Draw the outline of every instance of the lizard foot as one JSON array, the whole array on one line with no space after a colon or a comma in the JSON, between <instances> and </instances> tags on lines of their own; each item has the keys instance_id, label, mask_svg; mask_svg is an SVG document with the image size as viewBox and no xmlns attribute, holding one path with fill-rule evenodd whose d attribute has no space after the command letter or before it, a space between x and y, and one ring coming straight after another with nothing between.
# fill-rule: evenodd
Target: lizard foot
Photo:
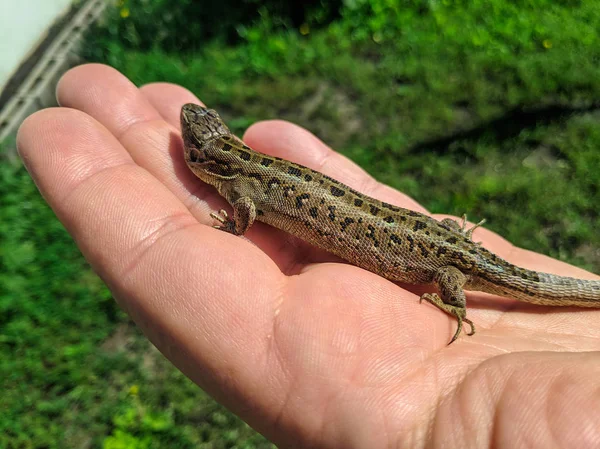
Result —
<instances>
[{"instance_id":1,"label":"lizard foot","mask_svg":"<svg viewBox=\"0 0 600 449\"><path fill-rule=\"evenodd\" d=\"M221 209L218 213L212 212L209 216L223 225L214 225L213 228L221 230L230 233L235 234L235 222L229 216L225 209Z\"/></svg>"},{"instance_id":2,"label":"lizard foot","mask_svg":"<svg viewBox=\"0 0 600 449\"><path fill-rule=\"evenodd\" d=\"M442 223L463 234L468 238L472 240L472 235L475 229L483 225L486 221L486 219L483 219L468 230L466 229L467 225L467 215L463 214L462 218L461 216L462 223L459 223L458 221L448 218L441 220L441 224ZM481 242L476 242L477 244L481 244Z\"/></svg>"},{"instance_id":3,"label":"lizard foot","mask_svg":"<svg viewBox=\"0 0 600 449\"><path fill-rule=\"evenodd\" d=\"M463 327L463 322L468 324L472 330L466 334L470 336L475 335L475 327L473 322L466 317L466 308L445 303L443 301L438 294L425 293L420 298L419 302L425 300L445 312L456 317L458 324L456 332L448 344L453 343L459 336Z\"/></svg>"},{"instance_id":4,"label":"lizard foot","mask_svg":"<svg viewBox=\"0 0 600 449\"><path fill-rule=\"evenodd\" d=\"M232 203L233 211L233 217L230 217L226 211L221 209L218 214L213 212L209 215L221 224L213 227L235 235L243 235L251 226L254 222L257 214L255 205L252 199L248 197L241 197Z\"/></svg>"},{"instance_id":5,"label":"lizard foot","mask_svg":"<svg viewBox=\"0 0 600 449\"><path fill-rule=\"evenodd\" d=\"M474 230L486 223L486 219L485 218L483 219L472 227L470 229L466 230L466 219L467 217L465 213L463 216L462 232L470 239L472 239L472 235ZM477 242L477 244L481 244L481 242Z\"/></svg>"}]
</instances>

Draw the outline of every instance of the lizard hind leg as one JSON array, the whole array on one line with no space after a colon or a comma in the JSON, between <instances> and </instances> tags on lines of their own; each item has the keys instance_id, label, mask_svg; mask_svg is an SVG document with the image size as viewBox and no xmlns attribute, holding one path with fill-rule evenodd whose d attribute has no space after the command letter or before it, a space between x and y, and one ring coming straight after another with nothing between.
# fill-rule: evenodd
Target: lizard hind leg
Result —
<instances>
[{"instance_id":1,"label":"lizard hind leg","mask_svg":"<svg viewBox=\"0 0 600 449\"><path fill-rule=\"evenodd\" d=\"M462 330L463 322L468 324L472 330L468 333L469 337L475 333L475 327L472 321L466 317L466 298L463 290L463 286L466 281L466 276L457 268L453 266L446 266L437 270L433 280L441 295L426 293L421 296L420 301L425 300L445 312L457 318L458 324L457 329L449 344L455 341L459 336Z\"/></svg>"}]
</instances>

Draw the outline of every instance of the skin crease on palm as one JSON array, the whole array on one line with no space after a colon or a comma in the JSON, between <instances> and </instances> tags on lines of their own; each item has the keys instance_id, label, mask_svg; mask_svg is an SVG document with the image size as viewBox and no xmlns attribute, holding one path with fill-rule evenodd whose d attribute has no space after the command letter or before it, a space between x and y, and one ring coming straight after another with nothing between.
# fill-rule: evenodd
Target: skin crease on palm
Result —
<instances>
[{"instance_id":1,"label":"skin crease on palm","mask_svg":"<svg viewBox=\"0 0 600 449\"><path fill-rule=\"evenodd\" d=\"M18 134L18 150L42 193L119 302L152 341L179 369L280 447L361 448L600 447L600 310L541 307L483 294L468 294L469 317L479 326L474 337L461 336L452 346L446 346L457 322L427 303L418 304L420 290L403 288L376 275L344 263L262 223L256 223L243 239L214 229L209 213L226 205L213 188L201 183L185 166L179 132L180 105L200 100L180 86L158 82L138 88L114 69L100 65L84 65L67 72L56 87L60 106L35 113L24 122ZM369 195L400 206L425 211L412 199L375 181L358 166L332 150L307 131L290 123L275 120L257 123L248 129L243 139L252 148L315 168ZM478 228L473 238L500 256L523 267L587 279L598 276L541 255L519 249L488 230Z\"/></svg>"}]
</instances>

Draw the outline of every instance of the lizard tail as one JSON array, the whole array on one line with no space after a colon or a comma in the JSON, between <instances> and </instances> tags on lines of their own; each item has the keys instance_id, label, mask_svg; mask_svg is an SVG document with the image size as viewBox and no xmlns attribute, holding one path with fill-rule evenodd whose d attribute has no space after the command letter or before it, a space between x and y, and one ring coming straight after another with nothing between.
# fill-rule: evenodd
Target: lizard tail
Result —
<instances>
[{"instance_id":1,"label":"lizard tail","mask_svg":"<svg viewBox=\"0 0 600 449\"><path fill-rule=\"evenodd\" d=\"M556 275L524 269L513 265L506 262L506 266L498 266L488 267L479 271L475 276L474 284L477 290L508 297L535 304L557 306L600 307L600 280L586 280Z\"/></svg>"}]
</instances>

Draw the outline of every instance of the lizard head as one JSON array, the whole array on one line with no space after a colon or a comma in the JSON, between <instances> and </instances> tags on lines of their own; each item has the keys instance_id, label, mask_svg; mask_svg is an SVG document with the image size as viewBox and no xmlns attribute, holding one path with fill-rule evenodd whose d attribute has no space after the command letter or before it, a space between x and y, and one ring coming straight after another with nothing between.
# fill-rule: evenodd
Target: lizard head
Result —
<instances>
[{"instance_id":1,"label":"lizard head","mask_svg":"<svg viewBox=\"0 0 600 449\"><path fill-rule=\"evenodd\" d=\"M231 134L228 128L223 122L218 113L214 110L205 108L199 105L188 103L182 106L180 117L182 136L187 147L188 145L192 147L200 148L208 141L221 136Z\"/></svg>"},{"instance_id":2,"label":"lizard head","mask_svg":"<svg viewBox=\"0 0 600 449\"><path fill-rule=\"evenodd\" d=\"M180 118L182 136L184 143L184 157L189 168L203 181L214 184L217 177L226 177L231 175L234 161L230 152L224 150L225 146L232 148L226 141L232 141L237 138L233 136L216 111L191 103L182 106Z\"/></svg>"}]
</instances>

